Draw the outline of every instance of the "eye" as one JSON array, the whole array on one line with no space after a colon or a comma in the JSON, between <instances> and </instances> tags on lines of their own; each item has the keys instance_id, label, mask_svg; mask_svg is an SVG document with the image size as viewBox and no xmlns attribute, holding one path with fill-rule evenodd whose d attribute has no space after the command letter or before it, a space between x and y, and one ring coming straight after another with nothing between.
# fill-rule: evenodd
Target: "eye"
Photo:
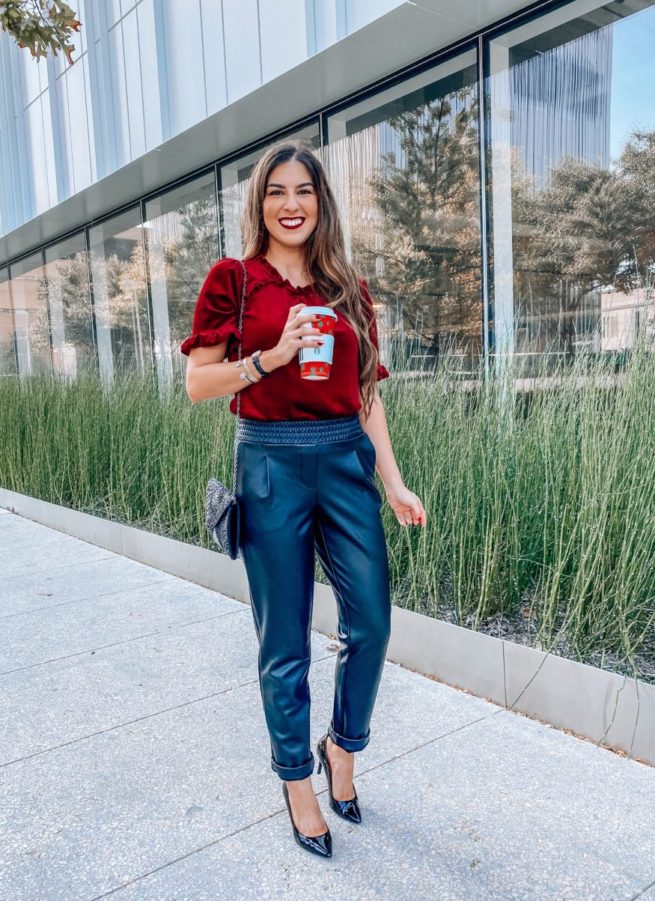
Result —
<instances>
[{"instance_id":1,"label":"eye","mask_svg":"<svg viewBox=\"0 0 655 901\"><path fill-rule=\"evenodd\" d=\"M267 196L271 196L282 193L281 189L269 189ZM299 190L299 193L306 194L313 194L313 188L304 188Z\"/></svg>"}]
</instances>

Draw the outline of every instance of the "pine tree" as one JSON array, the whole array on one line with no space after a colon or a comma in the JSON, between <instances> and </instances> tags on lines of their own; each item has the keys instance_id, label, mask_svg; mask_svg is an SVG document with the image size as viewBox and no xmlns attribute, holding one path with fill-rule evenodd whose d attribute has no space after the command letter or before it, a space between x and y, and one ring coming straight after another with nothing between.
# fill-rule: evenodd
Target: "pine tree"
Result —
<instances>
[{"instance_id":1,"label":"pine tree","mask_svg":"<svg viewBox=\"0 0 655 901\"><path fill-rule=\"evenodd\" d=\"M364 261L366 270L376 271L375 261L382 259L384 272L370 282L376 298L394 307L407 335L425 343L429 354L437 355L450 340L463 352L480 353L482 308L481 291L477 122L478 110L474 87L467 87L416 110L393 115L386 121L397 134L399 151L383 154L381 166L369 181L379 213L379 235L366 246L358 246L355 251Z\"/></svg>"}]
</instances>

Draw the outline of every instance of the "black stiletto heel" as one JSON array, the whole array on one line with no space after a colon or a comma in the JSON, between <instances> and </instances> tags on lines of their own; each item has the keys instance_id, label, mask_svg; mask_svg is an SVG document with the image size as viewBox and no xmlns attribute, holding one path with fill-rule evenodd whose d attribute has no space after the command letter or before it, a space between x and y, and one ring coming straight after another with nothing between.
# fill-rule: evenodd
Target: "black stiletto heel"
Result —
<instances>
[{"instance_id":1,"label":"black stiletto heel","mask_svg":"<svg viewBox=\"0 0 655 901\"><path fill-rule=\"evenodd\" d=\"M307 836L297 830L292 815L287 786L285 781L283 781L283 793L291 822L292 827L295 840L301 847L320 856L328 858L332 856L332 837L329 829L323 834L316 836Z\"/></svg>"},{"instance_id":2,"label":"black stiletto heel","mask_svg":"<svg viewBox=\"0 0 655 901\"><path fill-rule=\"evenodd\" d=\"M328 757L326 744L328 735L320 739L317 745L317 755L319 761L317 771L320 774L322 768L325 768L328 786L329 802L332 809L341 817L351 822L357 823L361 823L361 815L356 790L354 798L343 801L335 799L332 792L332 772Z\"/></svg>"}]
</instances>

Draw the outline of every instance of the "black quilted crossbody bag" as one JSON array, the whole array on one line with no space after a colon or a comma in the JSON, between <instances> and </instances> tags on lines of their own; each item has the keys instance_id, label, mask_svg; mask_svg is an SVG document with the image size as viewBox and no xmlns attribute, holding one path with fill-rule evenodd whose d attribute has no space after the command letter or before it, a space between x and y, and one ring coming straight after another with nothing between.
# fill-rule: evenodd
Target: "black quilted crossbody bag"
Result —
<instances>
[{"instance_id":1,"label":"black quilted crossbody bag","mask_svg":"<svg viewBox=\"0 0 655 901\"><path fill-rule=\"evenodd\" d=\"M237 433L235 428L233 471L233 489L231 490L212 475L208 482L206 490L205 511L205 523L207 528L218 547L232 559L236 559L240 552L239 542L240 536L240 507L235 493L237 482ZM239 320L239 332L242 336L243 313L246 293L247 273L244 263L240 260L243 270L243 282ZM237 394L237 421L240 415L240 390ZM213 472L217 471L217 447L214 456ZM239 342L239 360L241 360L241 342Z\"/></svg>"}]
</instances>

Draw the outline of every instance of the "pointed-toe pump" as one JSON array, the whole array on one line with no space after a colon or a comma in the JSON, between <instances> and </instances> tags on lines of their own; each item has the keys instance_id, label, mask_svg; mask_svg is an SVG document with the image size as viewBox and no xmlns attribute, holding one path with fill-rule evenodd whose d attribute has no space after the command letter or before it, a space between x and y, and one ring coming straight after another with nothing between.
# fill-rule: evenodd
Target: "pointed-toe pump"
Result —
<instances>
[{"instance_id":1,"label":"pointed-toe pump","mask_svg":"<svg viewBox=\"0 0 655 901\"><path fill-rule=\"evenodd\" d=\"M327 753L327 733L318 743L317 748L318 764L317 771L319 775L323 766L325 768L329 797L329 802L332 809L341 817L351 822L357 823L361 823L361 815L356 790L353 799L343 800L334 799L332 788L332 772Z\"/></svg>"},{"instance_id":2,"label":"pointed-toe pump","mask_svg":"<svg viewBox=\"0 0 655 901\"><path fill-rule=\"evenodd\" d=\"M295 825L292 814L286 782L283 781L283 792L291 823L295 840L304 849L323 857L328 858L332 856L332 837L329 829L324 833L317 836L307 836L297 830Z\"/></svg>"}]
</instances>

